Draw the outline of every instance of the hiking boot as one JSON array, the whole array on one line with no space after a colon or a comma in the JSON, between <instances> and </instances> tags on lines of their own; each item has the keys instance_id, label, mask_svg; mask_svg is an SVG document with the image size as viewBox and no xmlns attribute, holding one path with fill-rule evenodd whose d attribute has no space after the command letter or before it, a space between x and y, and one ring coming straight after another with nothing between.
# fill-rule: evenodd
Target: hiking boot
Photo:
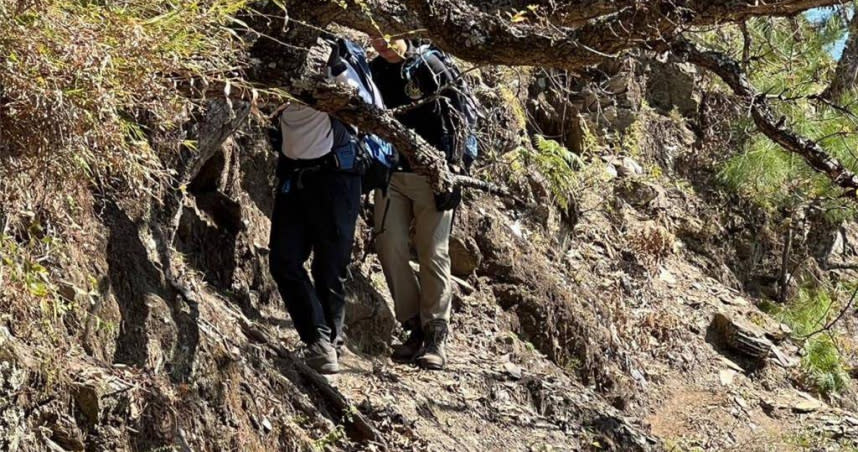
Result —
<instances>
[{"instance_id":1,"label":"hiking boot","mask_svg":"<svg viewBox=\"0 0 858 452\"><path fill-rule=\"evenodd\" d=\"M308 346L304 358L306 364L313 369L322 374L333 374L338 373L339 368L336 349L326 339L319 339Z\"/></svg>"},{"instance_id":2,"label":"hiking boot","mask_svg":"<svg viewBox=\"0 0 858 452\"><path fill-rule=\"evenodd\" d=\"M422 352L417 358L417 364L424 369L437 370L443 369L446 363L446 341L448 334L448 326L446 320L436 319L429 322L425 328L425 340Z\"/></svg>"},{"instance_id":3,"label":"hiking boot","mask_svg":"<svg viewBox=\"0 0 858 452\"><path fill-rule=\"evenodd\" d=\"M403 343L395 346L391 358L394 362L412 362L420 351L423 344L424 335L422 329L418 326L414 326L410 331L408 339Z\"/></svg>"}]
</instances>

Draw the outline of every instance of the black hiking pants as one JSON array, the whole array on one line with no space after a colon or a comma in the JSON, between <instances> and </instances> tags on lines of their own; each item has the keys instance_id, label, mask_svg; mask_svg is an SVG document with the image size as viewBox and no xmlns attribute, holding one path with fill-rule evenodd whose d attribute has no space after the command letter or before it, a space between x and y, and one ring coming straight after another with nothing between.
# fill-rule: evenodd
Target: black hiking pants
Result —
<instances>
[{"instance_id":1,"label":"black hiking pants","mask_svg":"<svg viewBox=\"0 0 858 452\"><path fill-rule=\"evenodd\" d=\"M361 191L361 179L359 175L324 169L302 174L300 184L292 183L288 192L277 191L272 220L270 242L270 270L302 341L309 344L321 338L328 338L332 344L341 345L345 310L344 284L354 240L355 224L359 211ZM304 266L312 250L313 256L311 267L312 283Z\"/></svg>"}]
</instances>

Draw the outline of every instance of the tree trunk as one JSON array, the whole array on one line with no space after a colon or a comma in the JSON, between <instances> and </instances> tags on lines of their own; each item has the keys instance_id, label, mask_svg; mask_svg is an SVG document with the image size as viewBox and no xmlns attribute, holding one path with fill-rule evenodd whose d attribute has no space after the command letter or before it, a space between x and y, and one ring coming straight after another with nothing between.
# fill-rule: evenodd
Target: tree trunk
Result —
<instances>
[{"instance_id":1,"label":"tree trunk","mask_svg":"<svg viewBox=\"0 0 858 452\"><path fill-rule=\"evenodd\" d=\"M849 34L846 46L839 61L832 81L830 85L823 94L823 97L835 103L839 103L843 95L854 88L858 77L858 14L854 14L849 26Z\"/></svg>"}]
</instances>

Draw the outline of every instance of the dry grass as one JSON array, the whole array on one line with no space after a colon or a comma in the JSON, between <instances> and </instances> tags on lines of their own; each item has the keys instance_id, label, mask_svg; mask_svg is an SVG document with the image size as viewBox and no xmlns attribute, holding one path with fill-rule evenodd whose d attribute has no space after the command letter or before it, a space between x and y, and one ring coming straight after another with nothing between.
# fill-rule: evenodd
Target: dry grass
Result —
<instances>
[{"instance_id":1,"label":"dry grass","mask_svg":"<svg viewBox=\"0 0 858 452\"><path fill-rule=\"evenodd\" d=\"M243 0L174 1L130 0L106 2L51 0L24 2L17 0L0 0L0 78L0 154L7 170L12 156L26 161L29 166L45 165L58 176L73 177L82 175L105 182L115 177L140 187L163 171L158 154L149 141L150 133L175 129L187 119L194 100L182 96L175 88L175 81L192 77L229 78L240 68L241 43L228 27L231 15L246 4Z\"/></svg>"},{"instance_id":2,"label":"dry grass","mask_svg":"<svg viewBox=\"0 0 858 452\"><path fill-rule=\"evenodd\" d=\"M631 230L627 236L628 244L640 262L649 269L653 269L672 253L675 245L676 239L674 235L664 227L653 221L648 221L643 223Z\"/></svg>"},{"instance_id":3,"label":"dry grass","mask_svg":"<svg viewBox=\"0 0 858 452\"><path fill-rule=\"evenodd\" d=\"M54 328L75 327L89 314L61 293L70 289L88 291L99 232L95 219L94 198L123 193L125 198L144 201L144 195L156 193L171 180L170 156L180 148L193 149L182 129L202 99L188 98L176 85L193 78L217 82L242 77L244 43L233 30L233 15L249 3L245 0L126 0L104 1L82 0L0 0L0 311L17 323L16 335L53 334Z\"/></svg>"}]
</instances>

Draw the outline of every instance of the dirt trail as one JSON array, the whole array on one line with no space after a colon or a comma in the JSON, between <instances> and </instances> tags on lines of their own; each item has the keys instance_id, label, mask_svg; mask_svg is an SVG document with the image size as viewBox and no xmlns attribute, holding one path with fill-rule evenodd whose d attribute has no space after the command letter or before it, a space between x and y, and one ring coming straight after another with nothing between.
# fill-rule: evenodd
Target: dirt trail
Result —
<instances>
[{"instance_id":1,"label":"dirt trail","mask_svg":"<svg viewBox=\"0 0 858 452\"><path fill-rule=\"evenodd\" d=\"M449 362L446 370L431 372L422 370L413 365L393 363L388 357L389 348L376 342L390 342L392 330L350 330L351 337L341 363L342 373L326 378L359 410L368 416L385 435L393 450L484 451L493 450L579 450L610 443L600 438L615 427L598 425L598 419L590 419L578 407L590 405L593 411L603 410L606 416L622 417L617 411L601 402L597 394L583 387L512 331L506 315L498 305L477 294L462 296L459 288L454 309L449 346ZM279 329L280 338L291 347L300 348L297 337L290 328ZM381 309L392 310L392 303L383 285L376 286L385 304ZM365 299L351 297L350 303L366 303ZM597 421L593 426L581 425L582 420ZM373 342L368 354L360 349ZM283 312L272 312L271 316L280 316ZM351 312L360 311L352 305Z\"/></svg>"}]
</instances>

